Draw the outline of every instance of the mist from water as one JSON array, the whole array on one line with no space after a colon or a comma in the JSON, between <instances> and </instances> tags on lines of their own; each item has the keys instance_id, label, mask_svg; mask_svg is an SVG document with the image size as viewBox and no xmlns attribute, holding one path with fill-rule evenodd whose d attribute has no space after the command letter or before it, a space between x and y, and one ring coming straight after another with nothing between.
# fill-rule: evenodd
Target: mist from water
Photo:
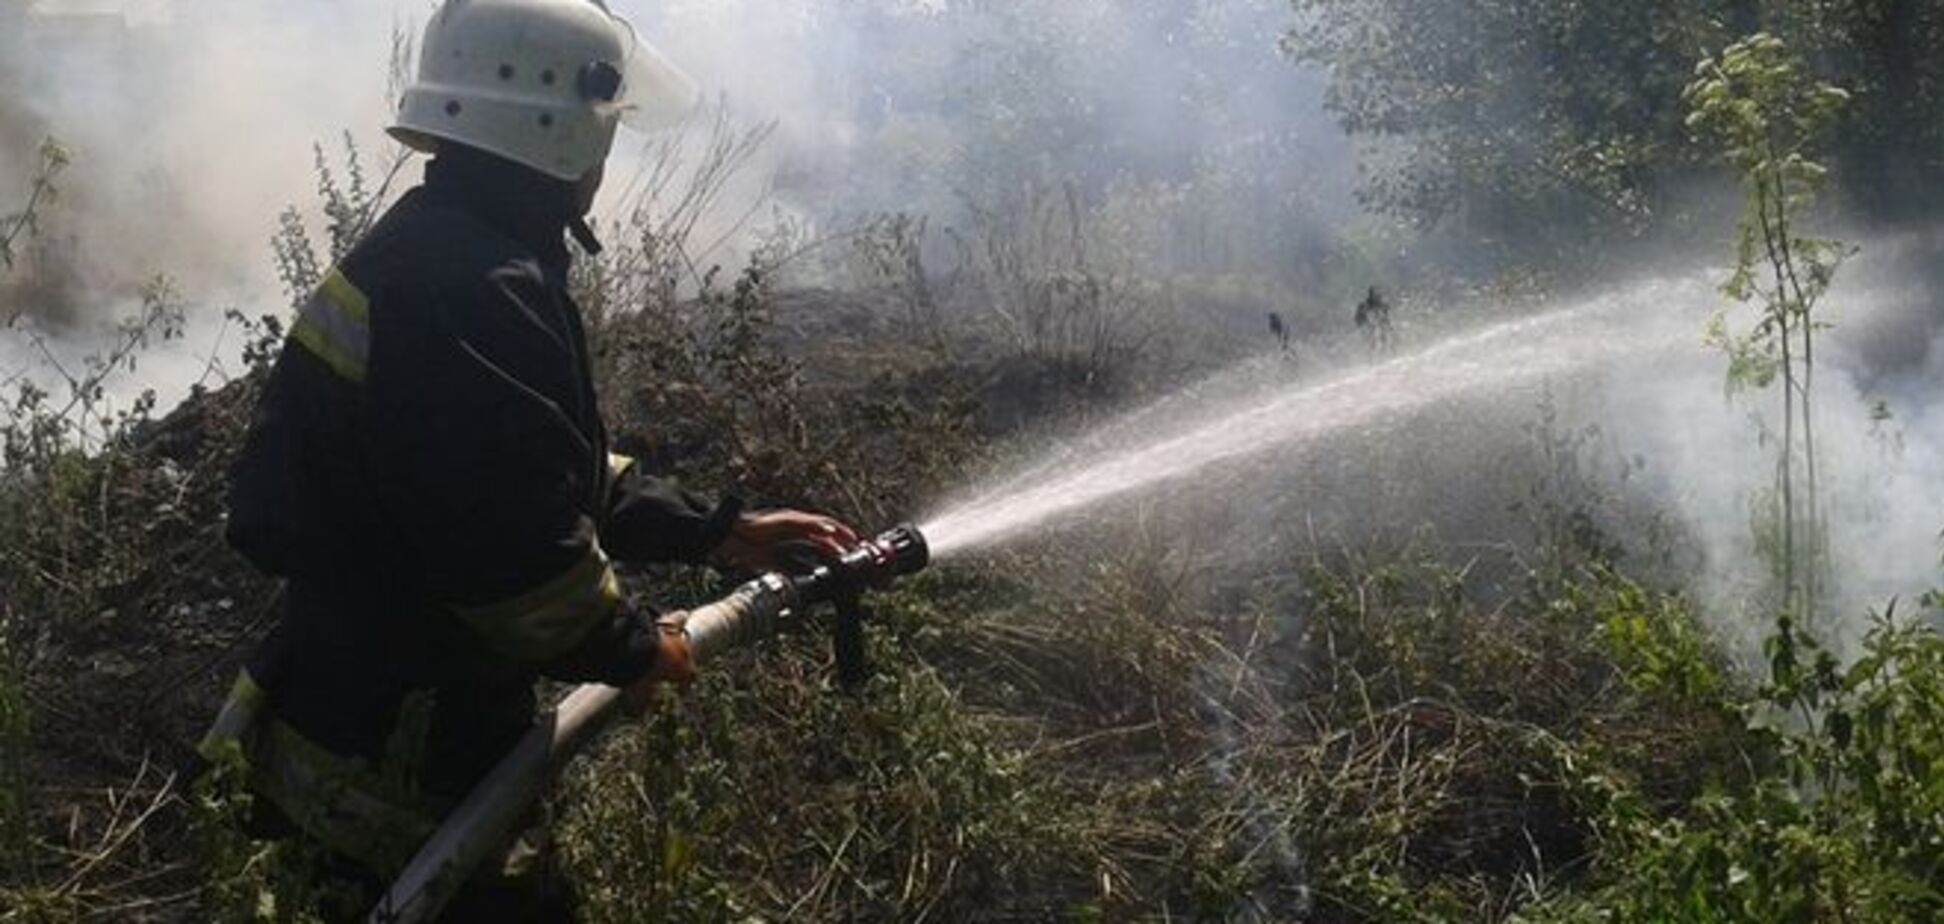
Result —
<instances>
[{"instance_id":1,"label":"mist from water","mask_svg":"<svg viewBox=\"0 0 1944 924\"><path fill-rule=\"evenodd\" d=\"M1559 396L1557 426L1569 432L1598 427L1585 464L1625 461L1589 489L1619 493L1642 506L1683 545L1680 579L1738 650L1753 651L1768 620L1760 604L1764 567L1753 537L1757 503L1774 470L1774 443L1765 430L1780 400L1773 390L1729 394L1723 355L1703 344L1703 326L1723 305L1718 270L1655 278L1509 320L1487 321L1443 337L1417 332L1418 347L1391 358L1327 372L1291 375L1276 357L1252 362L1075 437L1056 439L1010 473L948 498L920 522L938 557L948 559L999 548L1036 533L1095 523L1117 528L1153 507L1217 510L1214 556L1221 561L1269 547L1282 524L1365 522L1377 516L1440 524L1456 541L1506 541L1504 507L1529 496L1531 427L1542 403ZM1839 619L1831 640L1840 647L1856 641L1872 613L1937 585L1940 579L1938 529L1944 522L1944 418L1934 409L1944 370L1934 272L1938 234L1863 241L1863 256L1843 268L1822 310L1833 326L1819 345L1816 403L1830 562L1827 609ZM1637 552L1666 538L1621 535ZM1389 458L1372 470L1385 484L1370 484L1355 469ZM1746 311L1728 314L1731 327L1746 329Z\"/></svg>"},{"instance_id":2,"label":"mist from water","mask_svg":"<svg viewBox=\"0 0 1944 924\"><path fill-rule=\"evenodd\" d=\"M1463 400L1503 400L1508 393L1559 376L1581 374L1601 365L1631 361L1646 352L1666 352L1699 346L1694 329L1650 310L1666 302L1670 288L1695 289L1695 285L1656 281L1580 303L1488 325L1396 357L1313 380L1299 380L1213 404L1171 401L1163 408L1147 408L1078 441L1090 450L1061 447L1061 457L1081 456L1085 461L1043 462L993 488L953 504L921 526L940 558L999 543L1053 520L1135 492L1158 490L1229 461L1321 440L1352 438L1381 422ZM1118 441L1123 445L1103 452L1098 448ZM1157 416L1177 422L1157 427Z\"/></svg>"}]
</instances>

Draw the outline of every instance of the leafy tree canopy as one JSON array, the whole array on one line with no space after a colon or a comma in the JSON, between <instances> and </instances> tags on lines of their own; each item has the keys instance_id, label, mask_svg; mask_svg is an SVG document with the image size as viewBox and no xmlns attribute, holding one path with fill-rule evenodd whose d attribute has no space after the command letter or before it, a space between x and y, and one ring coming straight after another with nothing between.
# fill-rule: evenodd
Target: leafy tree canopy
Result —
<instances>
[{"instance_id":1,"label":"leafy tree canopy","mask_svg":"<svg viewBox=\"0 0 1944 924\"><path fill-rule=\"evenodd\" d=\"M1684 218L1686 183L1715 159L1692 139L1680 97L1697 61L1748 34L1767 29L1802 50L1812 69L1857 95L1837 135L1837 182L1851 204L1878 219L1917 218L1938 206L1937 181L1944 169L1944 55L1944 4L1936 0L1641 0L1621 4L1589 0L1291 0L1296 17L1284 45L1299 60L1321 66L1329 75L1328 105L1345 129L1365 142L1362 196L1369 206L1422 226L1452 226L1481 242L1539 254L1660 230Z\"/></svg>"}]
</instances>

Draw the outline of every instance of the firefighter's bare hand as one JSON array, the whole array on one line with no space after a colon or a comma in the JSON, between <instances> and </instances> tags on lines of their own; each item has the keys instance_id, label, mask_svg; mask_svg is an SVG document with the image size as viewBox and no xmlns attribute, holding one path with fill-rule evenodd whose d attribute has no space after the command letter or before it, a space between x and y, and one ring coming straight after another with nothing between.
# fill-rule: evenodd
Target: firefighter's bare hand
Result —
<instances>
[{"instance_id":1,"label":"firefighter's bare hand","mask_svg":"<svg viewBox=\"0 0 1944 924\"><path fill-rule=\"evenodd\" d=\"M694 680L696 673L685 628L687 613L672 613L662 616L657 623L657 648L654 660L649 670L624 691L624 697L631 712L640 713L652 702L657 689L668 684L685 685Z\"/></svg>"},{"instance_id":2,"label":"firefighter's bare hand","mask_svg":"<svg viewBox=\"0 0 1944 924\"><path fill-rule=\"evenodd\" d=\"M758 571L775 569L780 565L779 550L791 546L808 546L824 556L837 557L859 542L859 537L851 527L832 517L796 510L782 509L744 513L732 528L728 536L711 554L711 561L721 567Z\"/></svg>"}]
</instances>

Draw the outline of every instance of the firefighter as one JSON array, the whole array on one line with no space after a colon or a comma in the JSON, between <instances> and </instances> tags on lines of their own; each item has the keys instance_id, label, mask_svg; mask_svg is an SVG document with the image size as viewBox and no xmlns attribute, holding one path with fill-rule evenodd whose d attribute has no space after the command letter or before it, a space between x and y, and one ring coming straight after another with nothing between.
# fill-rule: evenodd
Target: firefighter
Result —
<instances>
[{"instance_id":1,"label":"firefighter","mask_svg":"<svg viewBox=\"0 0 1944 924\"><path fill-rule=\"evenodd\" d=\"M1290 351L1291 333L1279 312L1272 311L1267 314L1272 335L1276 337L1279 343L1281 351L1287 355Z\"/></svg>"},{"instance_id":2,"label":"firefighter","mask_svg":"<svg viewBox=\"0 0 1944 924\"><path fill-rule=\"evenodd\" d=\"M1356 326L1363 332L1372 351L1376 353L1389 353L1394 344L1394 332L1391 321L1390 306L1382 297L1375 286L1371 286L1366 296L1355 308L1354 319Z\"/></svg>"},{"instance_id":3,"label":"firefighter","mask_svg":"<svg viewBox=\"0 0 1944 924\"><path fill-rule=\"evenodd\" d=\"M628 607L617 587L613 563L674 561L763 569L783 547L841 552L857 539L840 521L799 511L744 512L735 500L712 501L653 476L610 450L592 384L581 316L567 290L570 234L588 251L599 247L584 223L619 121L665 122L694 90L597 0L449 0L432 17L419 52L420 68L390 132L430 156L422 184L404 194L324 278L293 323L232 476L228 540L256 566L286 581L282 618L251 658L204 743L205 756L240 763L253 796L257 832L300 842L344 899L329 913L355 916L403 866L437 821L519 738L536 715L535 678L602 682L635 690L692 673L680 628ZM570 919L571 903L529 838L503 862L479 875L446 910L448 920Z\"/></svg>"}]
</instances>

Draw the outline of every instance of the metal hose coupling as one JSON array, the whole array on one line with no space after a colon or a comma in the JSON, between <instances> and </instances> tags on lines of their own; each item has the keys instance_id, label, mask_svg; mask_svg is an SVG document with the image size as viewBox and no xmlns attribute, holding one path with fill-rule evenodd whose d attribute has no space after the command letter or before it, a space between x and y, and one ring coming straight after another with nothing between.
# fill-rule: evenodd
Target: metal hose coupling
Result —
<instances>
[{"instance_id":1,"label":"metal hose coupling","mask_svg":"<svg viewBox=\"0 0 1944 924\"><path fill-rule=\"evenodd\" d=\"M858 544L837 560L819 565L802 574L769 573L742 585L724 598L691 611L684 625L694 662L703 664L726 651L756 642L774 633L795 610L820 602L851 606L862 591L884 587L897 578L923 569L929 562L929 545L915 526L901 525Z\"/></svg>"},{"instance_id":2,"label":"metal hose coupling","mask_svg":"<svg viewBox=\"0 0 1944 924\"><path fill-rule=\"evenodd\" d=\"M740 586L723 598L690 611L683 625L694 662L703 665L726 651L745 646L774 634L780 620L801 598L795 582L781 574L769 573Z\"/></svg>"}]
</instances>

